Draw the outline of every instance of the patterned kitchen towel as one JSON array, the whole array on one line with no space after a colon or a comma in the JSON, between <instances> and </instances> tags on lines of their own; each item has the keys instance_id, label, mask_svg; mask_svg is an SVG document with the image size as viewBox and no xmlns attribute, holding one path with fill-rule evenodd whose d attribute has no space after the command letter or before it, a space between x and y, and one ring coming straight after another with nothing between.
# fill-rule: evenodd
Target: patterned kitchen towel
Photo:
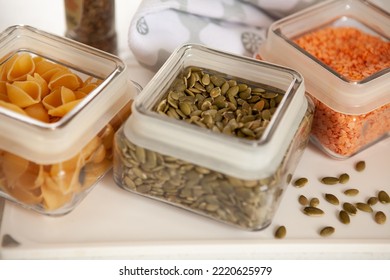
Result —
<instances>
[{"instance_id":1,"label":"patterned kitchen towel","mask_svg":"<svg viewBox=\"0 0 390 280\"><path fill-rule=\"evenodd\" d=\"M153 71L157 71L176 48L185 43L198 43L214 48L241 55L252 56L256 52L259 45L265 38L268 26L277 18L288 14L303 6L306 6L320 0L186 0L143 0L137 10L130 24L128 38L129 47L140 64Z\"/></svg>"}]
</instances>

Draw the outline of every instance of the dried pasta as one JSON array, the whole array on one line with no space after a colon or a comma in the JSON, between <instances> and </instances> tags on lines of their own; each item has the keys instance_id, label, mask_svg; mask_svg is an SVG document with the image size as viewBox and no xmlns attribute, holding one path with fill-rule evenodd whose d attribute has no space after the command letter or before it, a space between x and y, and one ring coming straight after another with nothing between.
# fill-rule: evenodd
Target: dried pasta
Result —
<instances>
[{"instance_id":1,"label":"dried pasta","mask_svg":"<svg viewBox=\"0 0 390 280\"><path fill-rule=\"evenodd\" d=\"M130 105L128 104L77 154L68 160L49 165L44 165L29 161L15 154L0 150L0 190L8 194L20 203L38 207L41 212L49 212L71 204L73 200L79 193L88 189L106 172L111 165L112 155L112 143L115 132L122 122L130 113ZM0 66L0 107L23 115L45 123L52 123L59 120L68 113L90 93L100 85L101 81L92 77L88 77L83 81L80 76L62 65L50 61L40 56L34 56L28 53L17 53Z\"/></svg>"}]
</instances>

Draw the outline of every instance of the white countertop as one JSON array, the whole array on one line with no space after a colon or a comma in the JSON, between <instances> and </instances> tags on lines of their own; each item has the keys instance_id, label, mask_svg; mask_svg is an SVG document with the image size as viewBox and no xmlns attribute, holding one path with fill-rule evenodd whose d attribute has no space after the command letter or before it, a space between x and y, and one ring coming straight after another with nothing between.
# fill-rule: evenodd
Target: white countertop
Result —
<instances>
[{"instance_id":1,"label":"white countertop","mask_svg":"<svg viewBox=\"0 0 390 280\"><path fill-rule=\"evenodd\" d=\"M359 213L352 221L350 225L344 225L337 221L336 208L323 200L322 195L326 192L341 192L318 182L318 178L331 174L349 173L351 177L349 184L338 188L354 187L361 190L355 200L365 200L382 188L390 194L390 138L352 158L344 161L334 161L311 145L307 148L293 178L303 176L308 177L311 183L306 187L299 189L289 186L273 221L269 227L259 232L245 232L174 207L124 191L114 184L111 172L101 181L74 211L64 217L56 218L46 217L20 208L6 201L0 227L0 240L9 235L20 244L11 243L0 248L0 257L4 259L98 258L109 259L251 259L259 258L266 259L390 259L390 205L379 204L374 207L386 213L388 220L384 225L376 224L369 213ZM27 24L63 36L65 29L63 1L43 0L36 1L20 0L6 1L0 0L0 31L14 24ZM133 80L144 86L155 74L138 65L127 45L127 33L131 18L141 0L116 0L117 26L120 57L128 64ZM319 197L326 214L319 218L308 217L301 212L297 199L301 193L309 197ZM318 233L319 228L326 225L333 225L337 232L329 238L321 238ZM286 225L288 233L285 239L279 241L273 237L274 229L281 224ZM363 158L367 164L366 170L362 173L355 172L352 164ZM389 1L382 0L387 6L390 10Z\"/></svg>"}]
</instances>

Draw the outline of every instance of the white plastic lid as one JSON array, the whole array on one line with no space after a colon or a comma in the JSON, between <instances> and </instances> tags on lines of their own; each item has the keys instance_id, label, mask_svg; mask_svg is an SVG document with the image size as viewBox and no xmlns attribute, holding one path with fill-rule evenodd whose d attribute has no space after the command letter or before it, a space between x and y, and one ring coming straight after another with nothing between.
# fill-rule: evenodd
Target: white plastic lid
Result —
<instances>
[{"instance_id":1,"label":"white plastic lid","mask_svg":"<svg viewBox=\"0 0 390 280\"><path fill-rule=\"evenodd\" d=\"M359 0L333 0L324 2L273 23L269 28L267 41L259 47L259 54L264 60L290 67L300 72L304 77L307 91L313 96L334 110L345 114L358 115L367 113L390 102L390 67L382 70L360 81L350 81L325 65L298 46L292 40L308 32L328 26L350 26L358 28L363 32L378 35L387 42L390 37L390 14L367 1Z\"/></svg>"},{"instance_id":2,"label":"white plastic lid","mask_svg":"<svg viewBox=\"0 0 390 280\"><path fill-rule=\"evenodd\" d=\"M71 40L53 35L28 26L14 26L5 30L0 36L0 51L1 63L17 52L29 52L43 57L55 62L60 63L71 69L103 80L104 81L70 112L58 121L54 123L45 123L0 107L0 150L4 150L40 164L50 164L59 162L69 159L79 152L120 110L130 99L136 95L137 89L129 80L126 65L117 57Z\"/></svg>"},{"instance_id":3,"label":"white plastic lid","mask_svg":"<svg viewBox=\"0 0 390 280\"><path fill-rule=\"evenodd\" d=\"M124 128L125 136L133 143L142 147L229 175L248 180L254 180L268 177L272 175L280 165L306 111L308 105L304 94L305 90L302 77L294 70L244 57L240 57L197 45L185 45L176 50L142 91L133 104L132 114L126 122ZM285 91L285 95L261 139L257 140L248 140L213 132L179 120L163 116L152 110L153 106L165 95L167 90L180 72L189 66L193 66L226 74L237 80L242 80L274 86Z\"/></svg>"}]
</instances>

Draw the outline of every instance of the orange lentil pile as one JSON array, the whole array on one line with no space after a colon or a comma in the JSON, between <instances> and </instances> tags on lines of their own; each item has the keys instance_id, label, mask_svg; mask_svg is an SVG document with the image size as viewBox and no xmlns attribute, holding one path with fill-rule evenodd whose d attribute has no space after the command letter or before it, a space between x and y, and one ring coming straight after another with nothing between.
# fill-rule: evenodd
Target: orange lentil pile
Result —
<instances>
[{"instance_id":1,"label":"orange lentil pile","mask_svg":"<svg viewBox=\"0 0 390 280\"><path fill-rule=\"evenodd\" d=\"M390 67L390 43L383 40L379 37L365 33L356 28L350 27L329 27L304 35L294 41L302 48L342 75L350 80L359 81L383 69Z\"/></svg>"},{"instance_id":2,"label":"orange lentil pile","mask_svg":"<svg viewBox=\"0 0 390 280\"><path fill-rule=\"evenodd\" d=\"M390 67L390 42L383 41L381 38L364 33L356 28L346 27L329 27L305 35L295 40L298 45L323 62L350 80L359 81L383 69ZM353 115L344 114L333 110L319 100L315 100L316 106L315 116L313 122L312 133L322 147L329 151L337 157L347 157L351 156L383 136L390 132L390 103L384 105L372 111L365 114Z\"/></svg>"}]
</instances>

